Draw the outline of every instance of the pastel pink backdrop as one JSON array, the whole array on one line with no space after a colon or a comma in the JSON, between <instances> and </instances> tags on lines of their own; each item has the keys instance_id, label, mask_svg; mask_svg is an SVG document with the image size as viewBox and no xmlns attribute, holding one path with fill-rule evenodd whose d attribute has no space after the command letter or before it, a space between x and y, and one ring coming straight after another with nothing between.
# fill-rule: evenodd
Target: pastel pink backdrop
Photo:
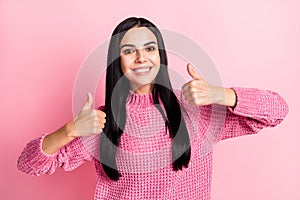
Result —
<instances>
[{"instance_id":1,"label":"pastel pink backdrop","mask_svg":"<svg viewBox=\"0 0 300 200\"><path fill-rule=\"evenodd\" d=\"M0 53L1 129L0 199L11 200L23 199L38 200L67 199L78 200L93 199L96 178L93 165L88 163L71 172L65 172L59 168L52 176L32 177L16 170L16 161L26 143L45 132L53 131L72 119L72 94L76 75L83 61L97 45L107 40L116 24L128 16L143 16L151 20L161 28L174 30L189 37L202 46L213 60L226 87L233 86L254 87L273 90L280 93L288 102L290 111L284 122L275 128L262 130L259 135L237 138L221 142L215 148L214 158L212 199L217 200L263 200L267 199L278 200L286 199L293 200L300 199L300 192L299 127L299 93L300 36L300 26L299 1L258 0L246 1L235 0L189 1L119 1L73 1L69 0L55 1L30 1L2 0L0 4ZM185 68L185 64L170 60L170 66L181 70ZM103 103L101 91L96 94L96 105Z\"/></svg>"}]
</instances>

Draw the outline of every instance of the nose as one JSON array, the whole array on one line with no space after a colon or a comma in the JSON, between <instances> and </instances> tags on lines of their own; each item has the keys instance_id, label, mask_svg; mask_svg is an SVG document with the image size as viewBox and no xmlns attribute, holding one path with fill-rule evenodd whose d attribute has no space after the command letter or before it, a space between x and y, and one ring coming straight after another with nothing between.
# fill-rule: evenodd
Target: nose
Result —
<instances>
[{"instance_id":1,"label":"nose","mask_svg":"<svg viewBox=\"0 0 300 200\"><path fill-rule=\"evenodd\" d=\"M140 63L144 63L146 60L146 56L145 58L146 54L145 56L144 52L142 52L142 49L138 49L137 51L136 58L136 62Z\"/></svg>"}]
</instances>

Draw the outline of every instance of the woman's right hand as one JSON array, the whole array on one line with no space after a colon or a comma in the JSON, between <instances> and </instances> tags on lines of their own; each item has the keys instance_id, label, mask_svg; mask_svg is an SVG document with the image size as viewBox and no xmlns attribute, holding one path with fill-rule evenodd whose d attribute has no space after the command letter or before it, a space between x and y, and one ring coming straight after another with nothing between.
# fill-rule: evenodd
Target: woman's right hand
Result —
<instances>
[{"instance_id":1,"label":"woman's right hand","mask_svg":"<svg viewBox=\"0 0 300 200\"><path fill-rule=\"evenodd\" d=\"M106 119L105 120L106 115L103 111L92 109L93 99L92 94L88 92L88 98L86 102L81 110L77 116L75 117L73 125L73 131L69 133L71 137L77 137L93 135L100 134L102 131L105 125Z\"/></svg>"},{"instance_id":2,"label":"woman's right hand","mask_svg":"<svg viewBox=\"0 0 300 200\"><path fill-rule=\"evenodd\" d=\"M92 93L88 93L88 99L79 113L72 121L67 123L63 126L54 132L45 136L42 145L42 150L47 154L52 155L62 147L73 140L77 137L93 135L99 134L101 133L105 123L106 122L105 117L106 116L104 112L96 109L92 109L93 98L91 94Z\"/></svg>"}]
</instances>

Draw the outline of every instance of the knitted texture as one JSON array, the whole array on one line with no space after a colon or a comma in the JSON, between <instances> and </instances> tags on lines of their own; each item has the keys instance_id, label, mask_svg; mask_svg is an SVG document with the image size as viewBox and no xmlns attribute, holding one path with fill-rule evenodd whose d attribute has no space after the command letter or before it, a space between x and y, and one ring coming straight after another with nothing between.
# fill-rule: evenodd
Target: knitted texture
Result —
<instances>
[{"instance_id":1,"label":"knitted texture","mask_svg":"<svg viewBox=\"0 0 300 200\"><path fill-rule=\"evenodd\" d=\"M214 144L224 139L254 134L265 127L273 127L280 123L288 113L288 107L285 101L276 93L266 90L243 88L233 88L237 96L237 103L234 109L216 104L205 106L189 106L183 98L181 91L174 91L180 103L184 120L188 130L191 142L191 157L188 167L178 171L173 171L172 166L171 140L168 133L162 115L155 106L151 94L136 94L130 91L126 105L126 125L117 152L116 158L118 170L122 175L118 181L112 181L105 174L99 161L99 136L93 136L77 138L52 155L45 154L42 150L41 145L46 134L29 142L18 159L18 169L28 174L39 176L45 174L52 174L58 166L67 171L73 170L87 161L94 162L98 177L94 199L182 199L197 200L202 199L206 200L211 198L212 156Z\"/></svg>"}]
</instances>

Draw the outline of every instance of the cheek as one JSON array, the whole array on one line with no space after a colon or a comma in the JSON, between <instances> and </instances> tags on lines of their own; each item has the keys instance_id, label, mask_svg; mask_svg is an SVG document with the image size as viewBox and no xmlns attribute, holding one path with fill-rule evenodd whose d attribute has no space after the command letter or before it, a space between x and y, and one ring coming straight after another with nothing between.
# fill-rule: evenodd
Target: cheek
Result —
<instances>
[{"instance_id":1,"label":"cheek","mask_svg":"<svg viewBox=\"0 0 300 200\"><path fill-rule=\"evenodd\" d=\"M120 59L121 64L121 68L124 74L126 74L128 71L129 66L129 62L128 59L126 59L122 57Z\"/></svg>"},{"instance_id":2,"label":"cheek","mask_svg":"<svg viewBox=\"0 0 300 200\"><path fill-rule=\"evenodd\" d=\"M156 65L160 65L160 58L159 53L152 55L151 58L152 62L156 64Z\"/></svg>"}]
</instances>

